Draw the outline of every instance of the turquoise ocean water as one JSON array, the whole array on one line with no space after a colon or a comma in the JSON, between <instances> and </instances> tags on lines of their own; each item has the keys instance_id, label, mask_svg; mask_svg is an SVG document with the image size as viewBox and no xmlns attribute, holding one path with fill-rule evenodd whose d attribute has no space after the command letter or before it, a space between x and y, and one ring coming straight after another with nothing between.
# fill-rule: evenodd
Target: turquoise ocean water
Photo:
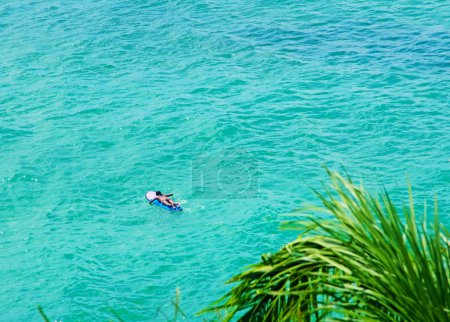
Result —
<instances>
[{"instance_id":1,"label":"turquoise ocean water","mask_svg":"<svg viewBox=\"0 0 450 322\"><path fill-rule=\"evenodd\" d=\"M439 196L442 222L450 223L450 2L396 1L105 1L7 1L0 2L0 321L39 321L36 305L41 304L51 318L66 321L105 321L112 317L112 308L127 321L165 321L177 286L181 290L181 307L192 321L195 313L227 290L224 282L245 266L258 260L261 253L275 250L294 237L294 233L276 230L284 214L306 201L313 201L309 186L317 187L326 177L322 163L336 169L346 168L351 175L377 190L382 182L398 201L405 195L406 173L410 176L418 205L427 198L430 205L435 192ZM151 188L174 193L186 210L177 215L148 205L143 194Z\"/></svg>"}]
</instances>

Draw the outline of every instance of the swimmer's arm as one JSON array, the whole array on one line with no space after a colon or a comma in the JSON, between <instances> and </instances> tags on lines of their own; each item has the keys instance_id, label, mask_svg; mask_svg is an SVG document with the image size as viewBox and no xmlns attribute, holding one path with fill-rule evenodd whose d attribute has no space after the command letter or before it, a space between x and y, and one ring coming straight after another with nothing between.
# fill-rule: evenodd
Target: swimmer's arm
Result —
<instances>
[{"instance_id":1,"label":"swimmer's arm","mask_svg":"<svg viewBox=\"0 0 450 322\"><path fill-rule=\"evenodd\" d=\"M173 196L173 194L165 194L166 198L167 197Z\"/></svg>"},{"instance_id":2,"label":"swimmer's arm","mask_svg":"<svg viewBox=\"0 0 450 322\"><path fill-rule=\"evenodd\" d=\"M149 204L151 204L156 200L161 201L159 196L156 196L154 199L149 202Z\"/></svg>"}]
</instances>

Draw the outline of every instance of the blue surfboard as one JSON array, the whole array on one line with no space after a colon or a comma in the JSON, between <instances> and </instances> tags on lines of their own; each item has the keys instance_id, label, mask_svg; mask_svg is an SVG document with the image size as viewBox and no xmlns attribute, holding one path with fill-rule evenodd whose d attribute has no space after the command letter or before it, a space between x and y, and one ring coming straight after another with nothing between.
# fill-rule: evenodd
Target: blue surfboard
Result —
<instances>
[{"instance_id":1,"label":"blue surfboard","mask_svg":"<svg viewBox=\"0 0 450 322\"><path fill-rule=\"evenodd\" d=\"M150 191L146 193L146 197L150 204L154 205L172 212L178 212L183 210L184 209L180 206L173 208L169 206L163 204L159 201L154 199L154 198L156 195L154 191ZM153 199L154 201L152 202Z\"/></svg>"}]
</instances>

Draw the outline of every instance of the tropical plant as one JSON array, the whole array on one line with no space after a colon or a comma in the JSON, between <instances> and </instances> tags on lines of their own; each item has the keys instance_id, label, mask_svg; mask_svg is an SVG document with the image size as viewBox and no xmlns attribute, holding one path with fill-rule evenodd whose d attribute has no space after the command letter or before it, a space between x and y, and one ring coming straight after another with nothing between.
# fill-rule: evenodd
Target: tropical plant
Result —
<instances>
[{"instance_id":1,"label":"tropical plant","mask_svg":"<svg viewBox=\"0 0 450 322\"><path fill-rule=\"evenodd\" d=\"M450 252L449 233L439 222L436 201L432 223L427 223L426 204L420 226L416 224L415 212L410 188L409 207L404 206L400 214L385 191L375 197L366 191L362 185L357 186L348 178L327 170L331 180L331 187L325 187L325 193L316 192L324 206L307 208L317 214L314 216L309 212L302 219L284 224L285 228L301 230L299 237L274 254L263 255L260 263L253 265L246 271L232 278L230 283L238 283L230 292L200 313L215 311L226 312L225 320L254 321L356 321L450 321L450 276L449 272ZM304 213L304 209L294 214Z\"/></svg>"},{"instance_id":2,"label":"tropical plant","mask_svg":"<svg viewBox=\"0 0 450 322\"><path fill-rule=\"evenodd\" d=\"M174 308L174 315L172 319L163 311L161 311L161 308L157 310L156 314L152 317L151 321L152 321L158 318L158 320L162 321L162 317L158 316L160 312L167 322L175 322L180 320L186 320L188 317L183 311L180 306L180 290L177 286L176 291L176 295L175 300L172 300L171 303ZM50 320L40 305L38 305L37 308L40 315L44 322L50 322ZM113 315L117 322L125 322L124 318L117 313L113 308L110 313ZM109 319L110 322L114 322L114 319Z\"/></svg>"}]
</instances>

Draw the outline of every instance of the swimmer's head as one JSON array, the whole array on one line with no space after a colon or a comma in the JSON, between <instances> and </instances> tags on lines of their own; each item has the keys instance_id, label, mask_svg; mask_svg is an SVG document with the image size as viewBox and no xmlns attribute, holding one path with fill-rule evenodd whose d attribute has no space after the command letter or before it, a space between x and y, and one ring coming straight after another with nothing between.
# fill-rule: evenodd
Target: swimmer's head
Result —
<instances>
[{"instance_id":1,"label":"swimmer's head","mask_svg":"<svg viewBox=\"0 0 450 322\"><path fill-rule=\"evenodd\" d=\"M160 191L156 191L156 195L159 196L161 196L162 195Z\"/></svg>"}]
</instances>

